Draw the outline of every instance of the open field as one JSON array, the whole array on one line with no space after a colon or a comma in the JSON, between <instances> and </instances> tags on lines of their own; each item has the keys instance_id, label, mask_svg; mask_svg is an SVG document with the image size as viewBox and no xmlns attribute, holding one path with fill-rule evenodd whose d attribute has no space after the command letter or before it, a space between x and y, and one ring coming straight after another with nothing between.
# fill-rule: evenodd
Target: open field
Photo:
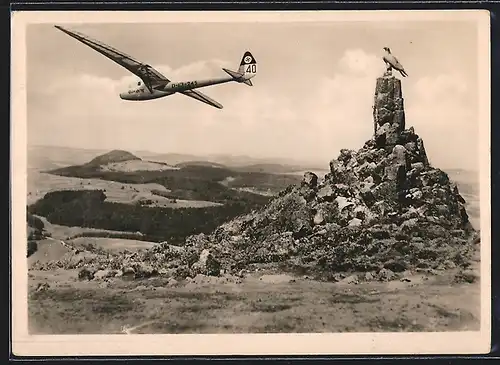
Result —
<instances>
[{"instance_id":1,"label":"open field","mask_svg":"<svg viewBox=\"0 0 500 365\"><path fill-rule=\"evenodd\" d=\"M65 240L49 237L37 242L37 249L33 254L28 257L28 267L32 268L35 263L42 264L62 259L69 254L74 253L74 249L81 250L87 249L91 246L95 249L101 249L107 252L114 253L127 251L131 252L151 248L157 243L130 239L95 237L79 237L69 240Z\"/></svg>"},{"instance_id":2,"label":"open field","mask_svg":"<svg viewBox=\"0 0 500 365\"><path fill-rule=\"evenodd\" d=\"M117 162L104 165L99 168L103 171L115 171L126 172L149 171L163 171L175 169L179 169L176 167L170 166L164 163L160 163L151 161L135 160L131 160L129 161Z\"/></svg>"},{"instance_id":3,"label":"open field","mask_svg":"<svg viewBox=\"0 0 500 365\"><path fill-rule=\"evenodd\" d=\"M171 199L152 193L156 191L167 193L170 191L163 186L155 183L139 184L128 184L108 180L94 179L86 179L54 175L42 172L30 170L28 174L28 182L27 203L30 205L36 202L49 192L64 190L104 190L107 197L106 201L119 203L132 204L142 201L150 201L148 205L152 206L173 208L202 207L216 206L221 204L207 201L202 201L178 200L174 203Z\"/></svg>"},{"instance_id":4,"label":"open field","mask_svg":"<svg viewBox=\"0 0 500 365\"><path fill-rule=\"evenodd\" d=\"M71 334L152 333L235 333L290 332L445 331L478 330L480 317L479 254L478 253L466 279L456 280L457 269L427 273L416 271L405 274L403 281L380 282L363 280L364 274L359 275L359 282L346 273L347 278L338 282L319 282L304 277L262 270L247 276L197 277L179 282L163 277L129 280L118 277L87 281L78 280L78 270L57 269L46 271L29 270L29 328L31 334ZM220 204L204 201L172 200L160 194L171 192L160 184L132 184L96 179L84 179L51 175L31 169L28 178L28 205L41 198L49 191L91 189L105 190L107 201L134 204L142 200L151 200L152 205L171 207L205 207ZM84 249L90 245L108 252L130 251L151 248L154 242L140 241L141 233L55 225L41 218L50 237L38 242L38 250L27 259L29 267L37 261L42 263L62 258L73 248ZM449 178L458 184L461 194L466 199L470 222L479 229L479 194L477 174L461 171L450 171ZM229 189L263 194L269 186L277 182L254 172L243 179L231 176L220 179ZM111 170L125 172L142 165L144 161L111 164ZM315 171L321 180L327 171ZM130 238L110 238L129 234ZM300 177L304 171L290 173ZM78 255L95 255L89 251ZM179 189L187 187L181 182Z\"/></svg>"},{"instance_id":5,"label":"open field","mask_svg":"<svg viewBox=\"0 0 500 365\"><path fill-rule=\"evenodd\" d=\"M31 333L58 334L84 333L88 334L135 333L218 333L285 332L447 331L478 330L480 319L479 251L477 251L466 279L456 280L457 269L430 273L414 272L406 274L403 281L379 282L353 282L348 279L336 283L315 281L302 277L295 277L262 271L243 278L229 276L217 278L199 277L177 283L167 278L158 277L144 280L125 280L121 278L87 281L77 280L78 272L73 270L29 271L29 327ZM92 243L107 250L135 246L135 241L83 238L68 243ZM33 259L38 255L52 258L65 252L64 247L47 240ZM62 239L84 228L46 225L48 231ZM471 220L480 218L471 214Z\"/></svg>"},{"instance_id":6,"label":"open field","mask_svg":"<svg viewBox=\"0 0 500 365\"><path fill-rule=\"evenodd\" d=\"M302 277L258 273L243 278L227 277L215 278L199 276L191 280L176 283L163 278L129 281L114 277L105 281L78 281L76 271L59 271L46 272L30 271L29 288L29 322L30 334L63 334L164 333L252 333L275 332L362 332L379 331L391 332L479 330L479 304L480 292L479 283L453 283L453 273L426 276L418 274L408 275L406 281L350 283L346 280L335 283L318 282ZM48 283L48 288L37 291L38 285Z\"/></svg>"},{"instance_id":7,"label":"open field","mask_svg":"<svg viewBox=\"0 0 500 365\"><path fill-rule=\"evenodd\" d=\"M129 251L133 251L152 248L156 243L152 242L129 239L114 238L92 237L77 237L66 242L70 245L78 249L82 249L91 245L95 247L95 248L99 248L112 253L122 252L126 250Z\"/></svg>"},{"instance_id":8,"label":"open field","mask_svg":"<svg viewBox=\"0 0 500 365\"><path fill-rule=\"evenodd\" d=\"M66 226L55 224L48 222L46 218L40 216L36 216L44 222L44 228L47 233L53 238L59 240L67 240L72 238L76 236L83 236L87 235L96 237L100 235L104 236L107 235L124 235L128 234L133 235L141 235L140 232L134 233L118 231L101 229L82 227L74 227Z\"/></svg>"},{"instance_id":9,"label":"open field","mask_svg":"<svg viewBox=\"0 0 500 365\"><path fill-rule=\"evenodd\" d=\"M42 263L46 263L55 260L59 260L65 255L70 252L71 252L71 248L66 246L61 240L49 238L37 242L37 251L28 257L28 267L32 267L36 262Z\"/></svg>"},{"instance_id":10,"label":"open field","mask_svg":"<svg viewBox=\"0 0 500 365\"><path fill-rule=\"evenodd\" d=\"M275 192L268 190L263 190L249 187L247 188L234 188L239 191L246 192L263 195L263 196L267 196L271 197L275 195L276 195Z\"/></svg>"}]
</instances>

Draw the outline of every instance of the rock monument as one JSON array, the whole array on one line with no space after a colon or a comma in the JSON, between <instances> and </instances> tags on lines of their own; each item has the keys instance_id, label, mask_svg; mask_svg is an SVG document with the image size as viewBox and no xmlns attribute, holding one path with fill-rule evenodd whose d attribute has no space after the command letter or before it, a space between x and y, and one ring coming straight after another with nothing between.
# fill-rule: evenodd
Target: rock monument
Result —
<instances>
[{"instance_id":1,"label":"rock monument","mask_svg":"<svg viewBox=\"0 0 500 365\"><path fill-rule=\"evenodd\" d=\"M374 110L375 134L358 150L341 149L339 156L331 161L329 173L321 180L312 172L305 173L302 184L289 186L263 208L227 222L210 234L202 234L189 237L183 247L174 247L165 243L142 253L136 253L113 259L113 264L107 266L125 273L125 268L132 268L137 275L163 275L178 278L194 277L199 274L215 276L225 273L236 274L244 270L253 270L262 265L282 271L300 272L323 280L334 280L339 273L366 272L365 280L389 280L406 271L467 268L478 236L469 221L465 206L465 201L446 173L430 164L422 140L412 127L406 129L403 97L400 79L385 74L376 80Z\"/></svg>"},{"instance_id":2,"label":"rock monument","mask_svg":"<svg viewBox=\"0 0 500 365\"><path fill-rule=\"evenodd\" d=\"M228 222L209 235L196 235L188 239L184 250L193 256L193 263L201 252L210 252L213 261L218 261L223 272L237 272L254 268L260 265L273 265L281 270L299 271L329 280L340 272L368 272L370 278L384 280L407 270L422 269L444 269L468 266L468 259L473 251L477 233L470 224L465 207L465 201L446 173L430 165L422 140L411 127L406 129L404 106L400 79L385 74L376 80L374 111L374 122L377 126L375 134L358 151L342 149L338 157L330 162L330 171L321 182L313 172L307 172L301 185L289 187L262 209ZM198 265L173 268L177 276L199 274Z\"/></svg>"}]
</instances>

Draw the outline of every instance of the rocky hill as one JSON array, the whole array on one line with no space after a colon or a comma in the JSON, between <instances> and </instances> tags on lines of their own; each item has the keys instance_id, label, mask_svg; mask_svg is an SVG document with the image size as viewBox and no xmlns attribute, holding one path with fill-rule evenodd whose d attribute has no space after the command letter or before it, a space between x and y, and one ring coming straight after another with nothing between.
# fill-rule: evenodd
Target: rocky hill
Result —
<instances>
[{"instance_id":1,"label":"rocky hill","mask_svg":"<svg viewBox=\"0 0 500 365\"><path fill-rule=\"evenodd\" d=\"M187 248L195 257L202 251L217 261L223 269L231 271L248 268L254 264L274 264L286 270L297 270L326 277L339 272L373 272L377 275L389 275L411 269L467 267L467 260L473 249L473 241L477 235L469 221L464 200L457 187L444 172L429 163L423 141L412 127L405 129L405 114L400 80L392 76L377 78L374 107L374 135L357 151L342 149L338 157L330 162L330 171L320 185L315 174L307 172L301 185L291 186L274 199L263 209L233 220L218 228L213 234L195 236L188 239Z\"/></svg>"},{"instance_id":2,"label":"rocky hill","mask_svg":"<svg viewBox=\"0 0 500 365\"><path fill-rule=\"evenodd\" d=\"M183 278L199 274L219 275L223 272L232 273L264 266L309 275L325 280L339 279L339 273L363 273L365 279L389 280L408 270L425 270L467 268L479 236L469 222L464 199L446 173L430 164L423 141L412 127L406 129L404 106L400 79L385 75L377 79L374 104L374 134L358 151L342 149L339 156L330 162L330 171L320 183L316 174L307 172L301 184L289 186L263 208L225 223L211 234L202 234L189 237L183 248L172 247L166 243L155 247L144 253L136 253L113 259L112 263L103 258L99 266L138 276L160 274Z\"/></svg>"},{"instance_id":3,"label":"rocky hill","mask_svg":"<svg viewBox=\"0 0 500 365\"><path fill-rule=\"evenodd\" d=\"M63 176L86 177L99 177L93 175L98 172L120 172L125 173L151 171L162 171L176 169L176 167L171 166L163 162L156 162L144 160L127 151L121 150L113 150L107 153L99 155L88 162L80 165L72 165L47 171L48 173Z\"/></svg>"},{"instance_id":4,"label":"rocky hill","mask_svg":"<svg viewBox=\"0 0 500 365\"><path fill-rule=\"evenodd\" d=\"M117 163L121 162L137 160L141 160L140 158L127 151L119 150L113 150L107 153L96 157L86 164L92 166L97 166L106 165L112 163Z\"/></svg>"}]
</instances>

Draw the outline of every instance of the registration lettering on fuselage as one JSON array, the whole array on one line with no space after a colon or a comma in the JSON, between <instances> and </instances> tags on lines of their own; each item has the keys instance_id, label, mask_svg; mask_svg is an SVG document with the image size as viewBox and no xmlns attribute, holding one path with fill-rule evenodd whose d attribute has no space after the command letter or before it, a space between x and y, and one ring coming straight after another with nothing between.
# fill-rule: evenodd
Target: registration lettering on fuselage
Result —
<instances>
[{"instance_id":1,"label":"registration lettering on fuselage","mask_svg":"<svg viewBox=\"0 0 500 365\"><path fill-rule=\"evenodd\" d=\"M143 93L145 89L143 88L139 88L141 89L130 90L129 89L128 94L134 94Z\"/></svg>"},{"instance_id":2,"label":"registration lettering on fuselage","mask_svg":"<svg viewBox=\"0 0 500 365\"><path fill-rule=\"evenodd\" d=\"M197 83L196 81L188 81L190 82L185 82L173 83L169 84L171 85L171 88L187 88L194 87L198 84Z\"/></svg>"}]
</instances>

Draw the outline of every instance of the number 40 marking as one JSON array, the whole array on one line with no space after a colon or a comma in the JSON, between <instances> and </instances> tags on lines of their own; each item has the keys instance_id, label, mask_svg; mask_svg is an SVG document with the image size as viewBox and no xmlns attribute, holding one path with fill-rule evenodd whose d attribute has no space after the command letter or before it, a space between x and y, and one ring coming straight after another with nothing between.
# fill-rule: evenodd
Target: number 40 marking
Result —
<instances>
[{"instance_id":1,"label":"number 40 marking","mask_svg":"<svg viewBox=\"0 0 500 365\"><path fill-rule=\"evenodd\" d=\"M246 72L252 73L256 73L256 64L251 64L250 66L249 64L246 70Z\"/></svg>"}]
</instances>

